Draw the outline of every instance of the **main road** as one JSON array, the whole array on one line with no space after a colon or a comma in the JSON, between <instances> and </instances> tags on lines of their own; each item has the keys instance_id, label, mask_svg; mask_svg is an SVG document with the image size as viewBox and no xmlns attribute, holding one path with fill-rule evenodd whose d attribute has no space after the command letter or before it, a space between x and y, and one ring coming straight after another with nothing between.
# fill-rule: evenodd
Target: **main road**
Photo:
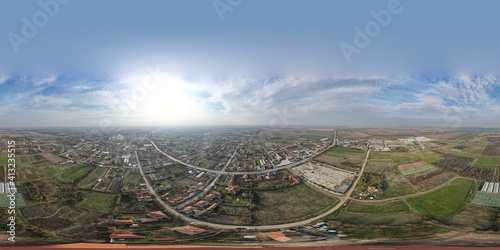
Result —
<instances>
[{"instance_id":1,"label":"main road","mask_svg":"<svg viewBox=\"0 0 500 250\"><path fill-rule=\"evenodd\" d=\"M173 208L169 205L164 202L158 195L154 195L155 199L160 205L164 207L167 212L188 222L195 225L199 225L208 226L213 228L226 229L253 228L260 230L268 230L282 228L291 228L300 226L310 224L314 221L318 220L332 213L344 205L344 203L348 200L355 188L364 171L369 156L370 150L368 150L364 161L361 169L350 188L340 199L338 203L326 212L312 218L301 221L291 223L271 225L260 226L238 225L224 225L218 224L202 221L192 218L180 213ZM147 179L142 170L137 152L136 150L135 153L139 170L146 184L148 189L151 194L155 194L154 190Z\"/></svg>"}]
</instances>

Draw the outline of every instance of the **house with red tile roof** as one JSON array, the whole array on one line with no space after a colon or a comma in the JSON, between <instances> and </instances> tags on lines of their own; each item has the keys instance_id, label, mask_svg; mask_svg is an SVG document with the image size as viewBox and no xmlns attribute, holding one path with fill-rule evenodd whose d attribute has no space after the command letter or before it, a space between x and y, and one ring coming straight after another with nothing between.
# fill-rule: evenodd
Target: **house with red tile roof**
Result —
<instances>
[{"instance_id":1,"label":"house with red tile roof","mask_svg":"<svg viewBox=\"0 0 500 250\"><path fill-rule=\"evenodd\" d=\"M112 239L142 239L146 237L134 234L116 234L114 233L110 235L111 240Z\"/></svg>"},{"instance_id":2,"label":"house with red tile roof","mask_svg":"<svg viewBox=\"0 0 500 250\"><path fill-rule=\"evenodd\" d=\"M119 224L123 224L128 225L134 224L134 221L132 220L115 220L115 223Z\"/></svg>"},{"instance_id":3,"label":"house with red tile roof","mask_svg":"<svg viewBox=\"0 0 500 250\"><path fill-rule=\"evenodd\" d=\"M192 235L196 235L201 234L207 232L206 230L196 227L189 225L188 226L173 228L174 231L185 234Z\"/></svg>"},{"instance_id":4,"label":"house with red tile roof","mask_svg":"<svg viewBox=\"0 0 500 250\"><path fill-rule=\"evenodd\" d=\"M196 211L196 208L192 206L189 206L183 209L184 214L185 213L190 213L194 211L195 209Z\"/></svg>"},{"instance_id":5,"label":"house with red tile roof","mask_svg":"<svg viewBox=\"0 0 500 250\"><path fill-rule=\"evenodd\" d=\"M200 207L201 208L206 206L207 204L208 206L208 201L202 200L200 201L198 201L195 205L196 207Z\"/></svg>"},{"instance_id":6,"label":"house with red tile roof","mask_svg":"<svg viewBox=\"0 0 500 250\"><path fill-rule=\"evenodd\" d=\"M147 215L151 218L156 219L162 219L167 217L163 212L159 211L153 211L155 212L151 212Z\"/></svg>"}]
</instances>

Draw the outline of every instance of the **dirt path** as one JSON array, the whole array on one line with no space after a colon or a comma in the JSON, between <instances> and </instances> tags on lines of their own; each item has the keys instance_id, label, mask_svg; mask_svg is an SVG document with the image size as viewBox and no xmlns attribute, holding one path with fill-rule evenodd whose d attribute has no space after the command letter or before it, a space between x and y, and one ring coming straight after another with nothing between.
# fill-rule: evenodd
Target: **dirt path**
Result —
<instances>
[{"instance_id":1,"label":"dirt path","mask_svg":"<svg viewBox=\"0 0 500 250\"><path fill-rule=\"evenodd\" d=\"M43 219L50 218L54 216L63 208L65 207L61 207L52 214L48 216L42 217L29 218L31 219L29 220L36 219Z\"/></svg>"}]
</instances>

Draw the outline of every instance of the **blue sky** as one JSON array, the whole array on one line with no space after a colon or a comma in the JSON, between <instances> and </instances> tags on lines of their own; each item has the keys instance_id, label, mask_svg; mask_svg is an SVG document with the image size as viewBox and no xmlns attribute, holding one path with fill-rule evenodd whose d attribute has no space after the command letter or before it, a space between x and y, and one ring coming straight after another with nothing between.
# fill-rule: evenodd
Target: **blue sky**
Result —
<instances>
[{"instance_id":1,"label":"blue sky","mask_svg":"<svg viewBox=\"0 0 500 250\"><path fill-rule=\"evenodd\" d=\"M61 0L17 1L2 1L0 34L4 35L0 42L0 127L59 126L188 125L260 125L397 126L498 127L499 114L500 17L497 13L500 1L329 1L265 0L133 1L65 1ZM346 54L341 44L352 46L356 52Z\"/></svg>"}]
</instances>

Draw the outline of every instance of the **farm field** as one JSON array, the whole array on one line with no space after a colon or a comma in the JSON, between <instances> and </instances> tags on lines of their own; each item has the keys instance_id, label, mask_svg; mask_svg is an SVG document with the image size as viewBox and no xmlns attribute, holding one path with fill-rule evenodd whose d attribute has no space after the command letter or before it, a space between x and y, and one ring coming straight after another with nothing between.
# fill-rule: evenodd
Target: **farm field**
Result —
<instances>
[{"instance_id":1,"label":"farm field","mask_svg":"<svg viewBox=\"0 0 500 250\"><path fill-rule=\"evenodd\" d=\"M94 169L92 173L91 173L85 178L81 181L79 183L80 186L85 187L91 187L92 184L102 175L108 170L108 168L104 168L98 167Z\"/></svg>"},{"instance_id":2,"label":"farm field","mask_svg":"<svg viewBox=\"0 0 500 250\"><path fill-rule=\"evenodd\" d=\"M321 155L319 156L314 158L314 160L327 164L331 165L335 165L341 162L341 158L337 157L334 157L326 155Z\"/></svg>"},{"instance_id":3,"label":"farm field","mask_svg":"<svg viewBox=\"0 0 500 250\"><path fill-rule=\"evenodd\" d=\"M254 212L254 216L257 224L263 225L266 224L275 224L296 221L317 215L327 210L340 201L338 199L327 195L321 192L317 191L303 183L298 185L277 190L255 191L257 208Z\"/></svg>"},{"instance_id":4,"label":"farm field","mask_svg":"<svg viewBox=\"0 0 500 250\"><path fill-rule=\"evenodd\" d=\"M132 170L128 169L127 169L124 175L123 184L122 184L125 189L127 190L131 190L136 189L139 187L139 183L142 183L143 181L142 177L141 175L137 173L133 173ZM165 180L164 182L167 182L167 183L164 184L162 183L164 185L169 185L167 184L169 182Z\"/></svg>"},{"instance_id":5,"label":"farm field","mask_svg":"<svg viewBox=\"0 0 500 250\"><path fill-rule=\"evenodd\" d=\"M93 166L85 164L83 164L75 167L61 174L61 177L65 179L72 180L72 181L80 177L85 174L93 168L95 168Z\"/></svg>"},{"instance_id":6,"label":"farm field","mask_svg":"<svg viewBox=\"0 0 500 250\"><path fill-rule=\"evenodd\" d=\"M466 198L469 194L474 181L467 179L460 178L455 180L446 186L427 194L418 197L406 199L410 205L410 206L420 212L425 219L442 219L453 214L461 208L465 203Z\"/></svg>"},{"instance_id":7,"label":"farm field","mask_svg":"<svg viewBox=\"0 0 500 250\"><path fill-rule=\"evenodd\" d=\"M2 151L0 155L0 165L8 165L8 152L4 151Z\"/></svg>"},{"instance_id":8,"label":"farm field","mask_svg":"<svg viewBox=\"0 0 500 250\"><path fill-rule=\"evenodd\" d=\"M113 210L116 200L118 196L117 194L106 193L96 192L88 192L85 200L79 204L80 207L91 210L105 212L110 212Z\"/></svg>"},{"instance_id":9,"label":"farm field","mask_svg":"<svg viewBox=\"0 0 500 250\"><path fill-rule=\"evenodd\" d=\"M53 154L49 152L43 152L45 153L41 153L40 155L47 160L53 163L58 164L62 163L63 162L67 160L57 155Z\"/></svg>"},{"instance_id":10,"label":"farm field","mask_svg":"<svg viewBox=\"0 0 500 250\"><path fill-rule=\"evenodd\" d=\"M447 172L441 169L430 166L432 167L426 170L421 171L407 175L406 177L413 186L417 190L422 192L436 187L441 185L445 183L456 176L455 174Z\"/></svg>"},{"instance_id":11,"label":"farm field","mask_svg":"<svg viewBox=\"0 0 500 250\"><path fill-rule=\"evenodd\" d=\"M488 156L482 155L475 161L474 165L480 166L483 167L495 167L500 165L500 156Z\"/></svg>"},{"instance_id":12,"label":"farm field","mask_svg":"<svg viewBox=\"0 0 500 250\"><path fill-rule=\"evenodd\" d=\"M493 193L477 192L474 198L471 203L474 204L482 206L495 207L500 207L500 193Z\"/></svg>"},{"instance_id":13,"label":"farm field","mask_svg":"<svg viewBox=\"0 0 500 250\"><path fill-rule=\"evenodd\" d=\"M369 160L366 166L365 173L372 173L379 174L383 175L386 183L386 186L383 191L383 195L379 197L384 199L403 196L416 193L415 191L406 179L398 172L397 168L392 160ZM353 195L365 191L357 188Z\"/></svg>"},{"instance_id":14,"label":"farm field","mask_svg":"<svg viewBox=\"0 0 500 250\"><path fill-rule=\"evenodd\" d=\"M0 207L4 208L9 207L10 199L11 198L6 195L8 194L0 194ZM16 207L20 207L28 205L27 204L23 197L21 193L16 193L15 198L16 196Z\"/></svg>"},{"instance_id":15,"label":"farm field","mask_svg":"<svg viewBox=\"0 0 500 250\"><path fill-rule=\"evenodd\" d=\"M487 137L488 143L486 147L482 153L483 156L500 156L500 137L496 136L497 137Z\"/></svg>"},{"instance_id":16,"label":"farm field","mask_svg":"<svg viewBox=\"0 0 500 250\"><path fill-rule=\"evenodd\" d=\"M396 163L400 163L420 160L425 162L432 163L438 161L442 158L442 155L428 150L423 151L407 152L389 152L391 153L378 152L370 153L370 159L392 159Z\"/></svg>"},{"instance_id":17,"label":"farm field","mask_svg":"<svg viewBox=\"0 0 500 250\"><path fill-rule=\"evenodd\" d=\"M38 155L19 155L21 156L17 156L17 158L16 162L25 163L35 162L41 160L42 157Z\"/></svg>"},{"instance_id":18,"label":"farm field","mask_svg":"<svg viewBox=\"0 0 500 250\"><path fill-rule=\"evenodd\" d=\"M358 150L345 148L339 147L334 147L323 153L326 155L336 157L340 154L340 155L345 154L349 155L362 156L366 155L366 152L362 150Z\"/></svg>"},{"instance_id":19,"label":"farm field","mask_svg":"<svg viewBox=\"0 0 500 250\"><path fill-rule=\"evenodd\" d=\"M353 180L356 174L344 170L321 164L306 163L292 169L301 176L314 183L320 186L325 187L336 192L343 193L345 192Z\"/></svg>"},{"instance_id":20,"label":"farm field","mask_svg":"<svg viewBox=\"0 0 500 250\"><path fill-rule=\"evenodd\" d=\"M388 214L392 213L409 212L410 210L409 206L407 205L405 201L401 200L388 202L362 202L354 200L350 202L346 210L350 212L365 213Z\"/></svg>"},{"instance_id":21,"label":"farm field","mask_svg":"<svg viewBox=\"0 0 500 250\"><path fill-rule=\"evenodd\" d=\"M32 171L37 175L39 179L50 179L69 169L74 166L76 165L72 164L54 164L47 161L47 163L39 166L35 165L36 166L32 168Z\"/></svg>"},{"instance_id":22,"label":"farm field","mask_svg":"<svg viewBox=\"0 0 500 250\"><path fill-rule=\"evenodd\" d=\"M471 165L475 158L470 158L458 156L451 154L444 154L443 159L433 164L437 167L446 171L458 174L461 176L482 180L490 181L494 178L495 170L494 168L488 168L473 166Z\"/></svg>"},{"instance_id":23,"label":"farm field","mask_svg":"<svg viewBox=\"0 0 500 250\"><path fill-rule=\"evenodd\" d=\"M454 225L462 227L473 227L480 230L485 230L490 229L494 226L497 215L499 209L496 208L476 206L471 204L466 204L456 213L449 217L444 218L443 222L447 224Z\"/></svg>"},{"instance_id":24,"label":"farm field","mask_svg":"<svg viewBox=\"0 0 500 250\"><path fill-rule=\"evenodd\" d=\"M409 175L421 172L435 168L431 165L426 165L421 167L405 170L401 170L401 173L406 176L407 175Z\"/></svg>"},{"instance_id":25,"label":"farm field","mask_svg":"<svg viewBox=\"0 0 500 250\"><path fill-rule=\"evenodd\" d=\"M393 226L420 223L423 221L421 216L415 212L407 212L387 214L380 214L360 213L344 211L334 217L335 221L351 224L360 225L386 225Z\"/></svg>"}]
</instances>

